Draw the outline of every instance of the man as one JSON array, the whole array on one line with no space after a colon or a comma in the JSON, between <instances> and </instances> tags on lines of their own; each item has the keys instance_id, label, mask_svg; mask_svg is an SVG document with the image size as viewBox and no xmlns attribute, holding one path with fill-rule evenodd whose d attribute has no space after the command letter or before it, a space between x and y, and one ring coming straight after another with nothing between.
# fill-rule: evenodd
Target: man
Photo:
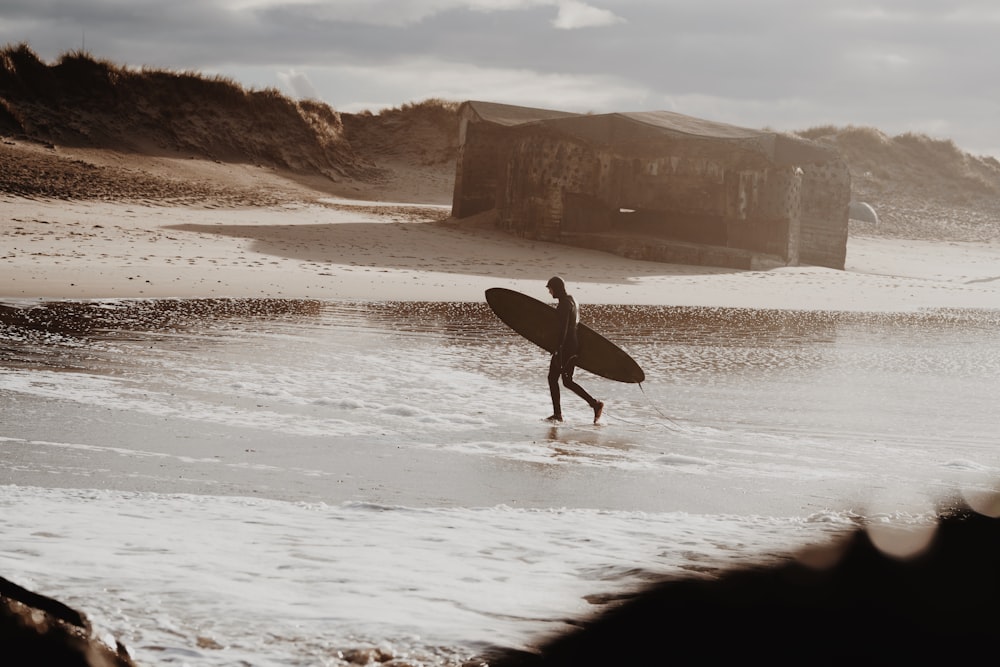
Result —
<instances>
[{"instance_id":1,"label":"man","mask_svg":"<svg viewBox=\"0 0 1000 667\"><path fill-rule=\"evenodd\" d=\"M558 299L557 313L558 317L558 346L551 359L548 378L554 413L546 420L552 422L563 422L560 399L559 379L561 375L564 386L583 398L594 411L594 424L598 423L603 413L604 403L595 399L573 380L578 352L577 326L579 322L579 308L574 298L566 292L565 281L560 277L554 276L546 284L551 296Z\"/></svg>"}]
</instances>

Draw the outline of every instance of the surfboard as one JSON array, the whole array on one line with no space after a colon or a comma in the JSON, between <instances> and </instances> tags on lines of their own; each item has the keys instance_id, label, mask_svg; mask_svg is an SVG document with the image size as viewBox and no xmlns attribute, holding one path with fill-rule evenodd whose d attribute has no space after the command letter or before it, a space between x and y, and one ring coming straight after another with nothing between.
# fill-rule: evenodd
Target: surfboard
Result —
<instances>
[{"instance_id":1,"label":"surfboard","mask_svg":"<svg viewBox=\"0 0 1000 667\"><path fill-rule=\"evenodd\" d=\"M485 291L487 303L500 320L523 337L551 353L555 352L558 344L558 322L556 309L550 305L520 292L504 288L490 288ZM631 356L618 346L586 325L580 322L578 329L579 354L576 366L604 378L627 383L642 383L645 378L644 372Z\"/></svg>"}]
</instances>

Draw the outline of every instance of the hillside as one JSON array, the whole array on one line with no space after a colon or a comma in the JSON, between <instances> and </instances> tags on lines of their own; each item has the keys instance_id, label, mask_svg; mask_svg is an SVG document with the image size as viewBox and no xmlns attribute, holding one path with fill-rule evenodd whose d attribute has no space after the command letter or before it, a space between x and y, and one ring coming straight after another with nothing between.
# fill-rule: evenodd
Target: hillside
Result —
<instances>
[{"instance_id":1,"label":"hillside","mask_svg":"<svg viewBox=\"0 0 1000 667\"><path fill-rule=\"evenodd\" d=\"M431 99L420 103L382 111L378 113L341 114L345 135L355 150L376 165L381 172L376 184L385 186L398 197L414 202L451 203L458 149L458 130L457 103ZM374 199L383 197L369 196Z\"/></svg>"},{"instance_id":2,"label":"hillside","mask_svg":"<svg viewBox=\"0 0 1000 667\"><path fill-rule=\"evenodd\" d=\"M877 210L880 220L879 230L863 224L851 229L888 236L983 241L987 240L1000 241L1000 162L991 157L977 157L961 151L953 142L910 133L891 137L873 128L861 127L840 128L825 126L798 132L799 136L834 146L844 158L852 174L852 189L856 200L870 203Z\"/></svg>"},{"instance_id":3,"label":"hillside","mask_svg":"<svg viewBox=\"0 0 1000 667\"><path fill-rule=\"evenodd\" d=\"M457 103L433 100L374 113L346 114L317 101L292 101L275 90L249 91L233 81L186 72L125 68L75 51L49 66L25 44L0 49L0 192L39 197L115 199L221 205L265 205L286 200L336 195L364 199L449 204L457 149ZM800 136L837 147L850 167L856 200L869 202L879 213L880 225L852 222L852 234L952 240L1000 241L1000 161L964 153L951 142L908 133L892 138L873 128L824 126L797 132Z\"/></svg>"},{"instance_id":4,"label":"hillside","mask_svg":"<svg viewBox=\"0 0 1000 667\"><path fill-rule=\"evenodd\" d=\"M325 104L310 101L294 102L274 90L248 91L232 81L186 73L127 69L77 51L64 55L55 65L45 65L25 44L0 51L0 132L68 147L97 147L157 156L179 156L277 166L303 172L318 172L334 179L347 176L361 176L372 171L372 165L356 154L344 136L340 116Z\"/></svg>"}]
</instances>

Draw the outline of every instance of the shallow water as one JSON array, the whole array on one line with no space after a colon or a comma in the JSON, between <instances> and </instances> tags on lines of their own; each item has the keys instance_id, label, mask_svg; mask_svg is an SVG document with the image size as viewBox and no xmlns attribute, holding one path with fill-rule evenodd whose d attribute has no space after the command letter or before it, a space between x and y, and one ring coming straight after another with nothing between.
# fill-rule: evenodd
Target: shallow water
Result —
<instances>
[{"instance_id":1,"label":"shallow water","mask_svg":"<svg viewBox=\"0 0 1000 667\"><path fill-rule=\"evenodd\" d=\"M999 311L941 311L912 314L816 313L730 309L584 307L584 320L629 351L647 372L642 388L579 373L578 381L609 404L604 425L594 427L583 401L564 395L566 425L550 427L546 354L503 327L484 304L379 303L255 300L160 300L8 305L0 308L0 503L0 574L77 605L130 645L144 664L340 664L336 651L377 644L423 664L454 664L488 644L524 645L571 617L595 609L585 598L631 588L653 573L695 572L774 556L832 535L862 518L918 516L943 498L996 488L999 470L994 411L1000 384Z\"/></svg>"}]
</instances>

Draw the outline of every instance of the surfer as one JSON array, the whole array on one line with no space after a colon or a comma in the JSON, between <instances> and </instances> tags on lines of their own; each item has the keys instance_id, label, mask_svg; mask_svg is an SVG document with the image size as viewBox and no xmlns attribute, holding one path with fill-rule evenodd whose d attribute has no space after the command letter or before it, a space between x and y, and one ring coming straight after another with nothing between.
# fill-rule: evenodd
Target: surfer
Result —
<instances>
[{"instance_id":1,"label":"surfer","mask_svg":"<svg viewBox=\"0 0 1000 667\"><path fill-rule=\"evenodd\" d=\"M578 351L577 326L579 322L579 307L574 298L567 293L564 280L558 276L550 278L546 285L552 297L558 299L557 311L559 332L558 346L551 359L548 379L553 407L553 413L547 420L553 422L562 422L559 381L561 376L564 386L574 392L588 403L594 412L594 423L597 424L603 413L604 403L595 399L573 380Z\"/></svg>"}]
</instances>

